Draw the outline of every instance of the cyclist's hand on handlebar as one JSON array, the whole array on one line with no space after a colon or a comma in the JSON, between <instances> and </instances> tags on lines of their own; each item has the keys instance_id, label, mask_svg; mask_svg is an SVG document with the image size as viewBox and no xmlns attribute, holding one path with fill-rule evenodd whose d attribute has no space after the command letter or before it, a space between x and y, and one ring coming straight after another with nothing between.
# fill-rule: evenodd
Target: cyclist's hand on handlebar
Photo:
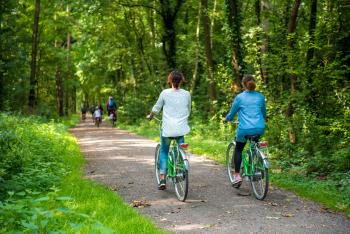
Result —
<instances>
[{"instance_id":1,"label":"cyclist's hand on handlebar","mask_svg":"<svg viewBox=\"0 0 350 234\"><path fill-rule=\"evenodd\" d=\"M146 118L149 120L152 120L154 116L153 113L151 113L148 115L147 116Z\"/></svg>"}]
</instances>

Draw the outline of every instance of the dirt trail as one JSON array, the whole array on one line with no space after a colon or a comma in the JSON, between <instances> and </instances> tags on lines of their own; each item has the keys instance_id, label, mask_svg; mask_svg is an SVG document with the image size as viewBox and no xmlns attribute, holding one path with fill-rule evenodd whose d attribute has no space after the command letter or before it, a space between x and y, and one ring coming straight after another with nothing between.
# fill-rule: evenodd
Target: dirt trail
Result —
<instances>
[{"instance_id":1,"label":"dirt trail","mask_svg":"<svg viewBox=\"0 0 350 234\"><path fill-rule=\"evenodd\" d=\"M265 201L259 201L251 196L243 196L251 191L246 182L242 187L240 195L239 190L230 186L223 166L199 156L190 156L190 187L188 199L185 203L178 201L170 183L166 191L157 191L155 183L153 165L156 142L141 137L123 130L113 129L104 123L100 128L96 128L91 122L87 121L72 129L72 133L77 137L82 151L88 162L86 170L87 177L105 184L120 194L127 204L135 200L145 200L149 202L150 206L138 208L139 212L153 219L157 225L167 230L178 233L313 233L350 233L350 221L344 215L332 213L314 203L300 198L291 193L276 188L272 188Z\"/></svg>"}]
</instances>

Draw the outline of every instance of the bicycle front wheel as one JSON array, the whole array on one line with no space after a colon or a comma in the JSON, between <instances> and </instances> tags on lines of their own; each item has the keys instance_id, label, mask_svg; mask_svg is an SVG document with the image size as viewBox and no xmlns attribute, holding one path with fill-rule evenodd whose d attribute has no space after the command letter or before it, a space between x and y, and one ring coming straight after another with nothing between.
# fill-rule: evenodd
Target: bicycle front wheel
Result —
<instances>
[{"instance_id":1,"label":"bicycle front wheel","mask_svg":"<svg viewBox=\"0 0 350 234\"><path fill-rule=\"evenodd\" d=\"M160 145L159 143L156 147L155 154L155 171L156 181L156 185L158 186L160 182L160 170L159 172L160 168Z\"/></svg>"},{"instance_id":2,"label":"bicycle front wheel","mask_svg":"<svg viewBox=\"0 0 350 234\"><path fill-rule=\"evenodd\" d=\"M253 169L253 173L254 173L250 178L251 186L255 197L259 200L263 200L266 196L268 191L269 185L269 179L268 168L265 167L264 160L259 153L260 152L256 152L255 154L254 152L251 162L251 168Z\"/></svg>"},{"instance_id":3,"label":"bicycle front wheel","mask_svg":"<svg viewBox=\"0 0 350 234\"><path fill-rule=\"evenodd\" d=\"M175 157L175 178L174 182L175 190L178 200L183 201L185 201L187 197L189 185L189 175L188 173L189 163L185 156L184 158L184 153L180 149L179 153L180 151L179 156Z\"/></svg>"}]
</instances>

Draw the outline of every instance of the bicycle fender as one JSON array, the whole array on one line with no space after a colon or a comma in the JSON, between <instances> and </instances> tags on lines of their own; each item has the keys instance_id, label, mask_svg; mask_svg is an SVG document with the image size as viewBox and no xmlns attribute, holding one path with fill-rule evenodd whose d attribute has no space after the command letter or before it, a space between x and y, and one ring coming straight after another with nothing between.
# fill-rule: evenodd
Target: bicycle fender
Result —
<instances>
[{"instance_id":1,"label":"bicycle fender","mask_svg":"<svg viewBox=\"0 0 350 234\"><path fill-rule=\"evenodd\" d=\"M188 170L189 170L189 166L188 155L184 150L180 149L179 148L180 153L182 156L184 161L185 169Z\"/></svg>"},{"instance_id":2,"label":"bicycle fender","mask_svg":"<svg viewBox=\"0 0 350 234\"><path fill-rule=\"evenodd\" d=\"M259 152L263 160L264 167L268 169L269 167L269 162L266 156L263 152L259 150Z\"/></svg>"},{"instance_id":3,"label":"bicycle fender","mask_svg":"<svg viewBox=\"0 0 350 234\"><path fill-rule=\"evenodd\" d=\"M265 159L264 157L263 162L264 166L267 170L269 167L269 163L266 157Z\"/></svg>"},{"instance_id":4,"label":"bicycle fender","mask_svg":"<svg viewBox=\"0 0 350 234\"><path fill-rule=\"evenodd\" d=\"M189 163L187 159L184 160L185 169L188 171L189 171Z\"/></svg>"}]
</instances>

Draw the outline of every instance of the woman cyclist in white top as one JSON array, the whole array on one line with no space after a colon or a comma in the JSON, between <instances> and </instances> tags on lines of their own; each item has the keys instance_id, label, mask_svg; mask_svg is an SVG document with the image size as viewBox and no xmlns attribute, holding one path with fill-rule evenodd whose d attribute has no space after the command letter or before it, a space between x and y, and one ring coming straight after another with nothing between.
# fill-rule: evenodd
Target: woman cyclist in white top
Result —
<instances>
[{"instance_id":1,"label":"woman cyclist in white top","mask_svg":"<svg viewBox=\"0 0 350 234\"><path fill-rule=\"evenodd\" d=\"M154 115L159 113L163 108L162 125L161 136L160 159L160 184L158 185L158 189L163 190L166 188L166 181L165 179L167 171L167 160L171 139L171 138L175 138L178 144L184 143L184 135L188 134L190 130L188 123L188 118L190 114L191 110L191 97L189 92L183 89L180 89L181 84L184 82L184 78L181 72L175 70L170 73L168 77L168 84L172 87L162 91L156 103L153 107L151 112L148 116L149 119L152 119Z\"/></svg>"}]
</instances>

